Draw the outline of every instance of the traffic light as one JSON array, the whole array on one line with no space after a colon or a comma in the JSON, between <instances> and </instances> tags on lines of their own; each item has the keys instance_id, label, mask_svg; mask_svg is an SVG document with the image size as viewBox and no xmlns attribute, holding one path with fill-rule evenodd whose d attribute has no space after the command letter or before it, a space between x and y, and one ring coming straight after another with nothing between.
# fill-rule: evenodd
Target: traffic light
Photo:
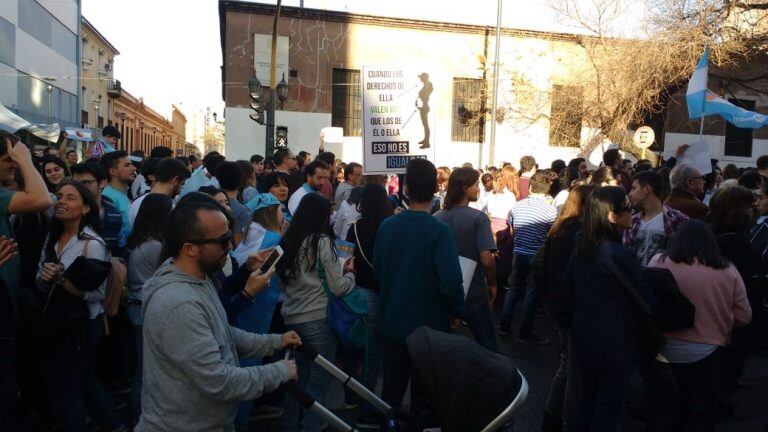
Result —
<instances>
[{"instance_id":1,"label":"traffic light","mask_svg":"<svg viewBox=\"0 0 768 432\"><path fill-rule=\"evenodd\" d=\"M256 122L263 125L265 124L265 115L264 117L265 110L264 103L260 99L258 94L251 93L251 97L252 101L250 107L256 112L250 114L250 118Z\"/></svg>"},{"instance_id":2,"label":"traffic light","mask_svg":"<svg viewBox=\"0 0 768 432\"><path fill-rule=\"evenodd\" d=\"M275 147L280 148L286 148L288 145L288 128L284 126L277 126L276 131L276 136Z\"/></svg>"}]
</instances>

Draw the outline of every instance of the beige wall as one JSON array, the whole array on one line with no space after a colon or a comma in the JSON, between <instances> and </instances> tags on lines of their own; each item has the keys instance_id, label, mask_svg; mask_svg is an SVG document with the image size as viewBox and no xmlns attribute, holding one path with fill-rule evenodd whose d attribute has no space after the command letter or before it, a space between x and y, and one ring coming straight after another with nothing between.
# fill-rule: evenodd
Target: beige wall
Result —
<instances>
[{"instance_id":1,"label":"beige wall","mask_svg":"<svg viewBox=\"0 0 768 432\"><path fill-rule=\"evenodd\" d=\"M108 94L108 88L113 78L114 57L118 54L100 35L92 31L88 25L83 24L81 31L81 90L81 111L87 112L87 123L84 116L82 121L92 128L98 128L98 116L103 118L103 126L107 125L111 119L114 111L113 103ZM99 101L97 110L95 101Z\"/></svg>"}]
</instances>

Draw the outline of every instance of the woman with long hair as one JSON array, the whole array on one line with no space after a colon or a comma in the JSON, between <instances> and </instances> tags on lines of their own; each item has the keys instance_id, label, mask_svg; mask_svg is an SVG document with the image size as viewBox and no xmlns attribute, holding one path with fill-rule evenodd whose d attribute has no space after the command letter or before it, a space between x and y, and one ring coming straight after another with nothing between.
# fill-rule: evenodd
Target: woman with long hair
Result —
<instances>
[{"instance_id":1,"label":"woman with long hair","mask_svg":"<svg viewBox=\"0 0 768 432\"><path fill-rule=\"evenodd\" d=\"M50 193L55 194L63 181L70 177L70 172L66 163L56 156L47 155L42 158L40 166L47 187Z\"/></svg>"},{"instance_id":2,"label":"woman with long hair","mask_svg":"<svg viewBox=\"0 0 768 432\"><path fill-rule=\"evenodd\" d=\"M670 389L665 386L651 386L654 390L648 399L652 404L648 411L650 415L648 429L656 431L709 431L713 430L719 388L720 366L719 360L723 349L727 345L733 328L750 322L751 314L744 283L735 266L722 256L711 228L703 221L692 219L684 223L671 239L666 252L653 257L649 263L649 267L665 268L671 272L682 294L692 302L695 308L694 325L690 328L665 333L666 343L659 353L665 358L665 362L654 361L656 369L663 371L663 376L673 376L677 387Z\"/></svg>"},{"instance_id":3,"label":"woman with long hair","mask_svg":"<svg viewBox=\"0 0 768 432\"><path fill-rule=\"evenodd\" d=\"M589 183L590 183L599 187L602 186L620 186L620 176L610 167L606 167L604 166L590 174Z\"/></svg>"},{"instance_id":4,"label":"woman with long hair","mask_svg":"<svg viewBox=\"0 0 768 432\"><path fill-rule=\"evenodd\" d=\"M728 413L732 411L732 397L743 370L748 348L764 325L766 318L765 306L766 286L762 275L760 254L750 246L748 235L755 221L755 198L751 190L739 186L722 186L711 198L709 220L715 234L717 243L723 256L735 266L745 284L747 295L752 312L752 320L749 325L735 329L732 334L731 344L723 350L722 363L723 378L720 399L720 412Z\"/></svg>"},{"instance_id":5,"label":"woman with long hair","mask_svg":"<svg viewBox=\"0 0 768 432\"><path fill-rule=\"evenodd\" d=\"M301 200L293 219L280 244L285 253L277 265L277 272L285 287L285 298L282 308L282 315L285 321L287 330L294 330L301 336L303 343L316 351L330 361L334 362L337 345L337 339L328 322L326 311L328 302L327 292L332 295L343 296L351 292L356 284L351 259L342 267L335 249L333 235L329 228L332 203L320 194L310 193ZM300 356L297 360L299 386L304 388L317 401L324 405L331 378L325 371ZM289 397L285 403L284 430L290 432L299 431L299 405ZM319 432L323 427L323 420L312 412L305 412L304 430L308 432Z\"/></svg>"},{"instance_id":6,"label":"woman with long hair","mask_svg":"<svg viewBox=\"0 0 768 432\"><path fill-rule=\"evenodd\" d=\"M258 194L258 190L256 188L256 177L253 165L247 161L243 160L239 160L235 162L240 167L242 174L241 185L240 183L238 198L244 204L251 200Z\"/></svg>"},{"instance_id":7,"label":"woman with long hair","mask_svg":"<svg viewBox=\"0 0 768 432\"><path fill-rule=\"evenodd\" d=\"M508 215L520 195L519 186L519 177L516 169L510 165L503 167L498 175L494 185L493 191L486 196L488 212L491 218L492 230L494 235L498 232L506 229L508 225Z\"/></svg>"},{"instance_id":8,"label":"woman with long hair","mask_svg":"<svg viewBox=\"0 0 768 432\"><path fill-rule=\"evenodd\" d=\"M143 340L142 336L143 322L141 309L143 296L142 291L144 284L155 272L159 268L162 249L162 242L163 228L172 208L172 198L165 194L149 193L143 200L133 226L127 245L130 251L130 259L128 263L128 300L127 315L134 329L136 361L131 391L131 417L132 427L138 423L141 412L141 393Z\"/></svg>"},{"instance_id":9,"label":"woman with long hair","mask_svg":"<svg viewBox=\"0 0 768 432\"><path fill-rule=\"evenodd\" d=\"M438 189L436 195L438 202L437 208L439 209L443 208L445 197L447 190L448 180L450 176L451 172L451 168L444 166L437 168L437 185Z\"/></svg>"},{"instance_id":10,"label":"woman with long hair","mask_svg":"<svg viewBox=\"0 0 768 432\"><path fill-rule=\"evenodd\" d=\"M587 184L574 187L568 196L558 217L549 232L546 241L534 260L533 275L536 287L542 294L542 300L548 314L556 321L560 337L560 364L552 380L548 398L544 410L543 431L561 431L563 421L572 417L577 400L577 379L571 379L571 375L577 375L574 362L569 360L569 353L571 322L570 317L572 312L568 306L569 302L560 277L565 272L572 254L578 233L582 225L582 215L596 186Z\"/></svg>"},{"instance_id":11,"label":"woman with long hair","mask_svg":"<svg viewBox=\"0 0 768 432\"><path fill-rule=\"evenodd\" d=\"M103 318L104 310L100 302L106 295L106 279L94 291L84 291L61 278L66 270L80 256L102 261L109 259L105 241L99 236L100 226L99 207L93 195L84 185L76 182L64 181L59 187L49 234L42 252L38 274L38 286L49 294L43 313L41 346L45 381L53 398L53 410L65 431L80 431L85 430L86 404L88 411L109 431L125 429L123 423L110 396L96 378L94 357L95 351L105 332Z\"/></svg>"},{"instance_id":12,"label":"woman with long hair","mask_svg":"<svg viewBox=\"0 0 768 432\"><path fill-rule=\"evenodd\" d=\"M354 255L356 266L355 272L357 285L366 295L369 312L365 321L369 336L369 344L365 354L366 358L365 365L367 365L363 379L363 384L370 388L375 388L378 381L378 377L380 358L380 343L378 339L378 324L380 304L379 291L379 286L374 276L373 261L373 252L376 234L381 223L387 218L394 214L393 206L387 195L386 189L380 184L367 184L363 188L358 209L361 216L349 229L346 240L356 245ZM359 414L358 426L366 424L379 425L372 408L364 403Z\"/></svg>"},{"instance_id":13,"label":"woman with long hair","mask_svg":"<svg viewBox=\"0 0 768 432\"><path fill-rule=\"evenodd\" d=\"M647 358L648 353L644 351L640 337L643 326L638 310L640 300L648 307L655 307L655 302L633 254L622 246L622 232L631 227L631 207L626 194L621 187L607 186L593 192L584 211L580 236L575 243L574 254L562 279L573 298L573 313L571 335L572 346L569 353L579 364L581 391L573 422L567 419L568 431L616 431L626 386L630 376L638 370L640 363ZM638 295L630 296L630 289Z\"/></svg>"}]
</instances>

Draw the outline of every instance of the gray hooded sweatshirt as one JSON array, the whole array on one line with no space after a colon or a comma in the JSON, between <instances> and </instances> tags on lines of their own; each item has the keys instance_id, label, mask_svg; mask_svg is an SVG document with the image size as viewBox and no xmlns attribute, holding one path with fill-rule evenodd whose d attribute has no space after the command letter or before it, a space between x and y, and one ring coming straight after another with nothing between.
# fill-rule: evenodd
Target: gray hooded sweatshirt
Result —
<instances>
[{"instance_id":1,"label":"gray hooded sweatshirt","mask_svg":"<svg viewBox=\"0 0 768 432\"><path fill-rule=\"evenodd\" d=\"M145 284L142 309L144 317L143 337L144 341L143 361L142 414L136 431L231 431L239 402L255 399L265 392L272 391L290 379L288 368L280 362L263 366L239 367L238 355L245 357L262 357L280 349L282 344L280 335L256 335L230 326L212 281L208 278L201 280L179 269L168 259Z\"/></svg>"}]
</instances>

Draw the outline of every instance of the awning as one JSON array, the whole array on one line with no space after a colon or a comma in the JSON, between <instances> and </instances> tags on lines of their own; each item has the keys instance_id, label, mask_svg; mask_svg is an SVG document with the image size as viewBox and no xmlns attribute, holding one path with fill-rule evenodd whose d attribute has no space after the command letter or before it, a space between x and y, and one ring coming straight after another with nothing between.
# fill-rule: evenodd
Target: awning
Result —
<instances>
[{"instance_id":1,"label":"awning","mask_svg":"<svg viewBox=\"0 0 768 432\"><path fill-rule=\"evenodd\" d=\"M60 133L60 127L58 123L48 125L44 124L33 124L22 118L5 107L4 105L0 104L0 129L13 133L21 129L25 129L34 135L38 137L54 143L58 141Z\"/></svg>"}]
</instances>

